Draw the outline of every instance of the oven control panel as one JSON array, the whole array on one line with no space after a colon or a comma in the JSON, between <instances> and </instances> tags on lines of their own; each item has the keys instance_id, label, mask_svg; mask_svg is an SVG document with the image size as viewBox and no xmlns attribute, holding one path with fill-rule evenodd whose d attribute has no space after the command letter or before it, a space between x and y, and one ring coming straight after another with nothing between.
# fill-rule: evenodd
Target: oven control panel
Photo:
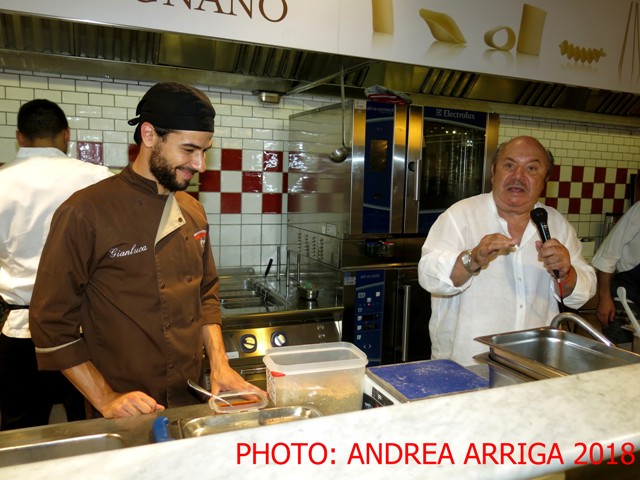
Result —
<instances>
[{"instance_id":1,"label":"oven control panel","mask_svg":"<svg viewBox=\"0 0 640 480\"><path fill-rule=\"evenodd\" d=\"M369 360L369 365L377 365L381 363L383 311L384 307L384 288L385 274L384 270L358 271L355 276L355 294L353 343L366 353Z\"/></svg>"},{"instance_id":2,"label":"oven control panel","mask_svg":"<svg viewBox=\"0 0 640 480\"><path fill-rule=\"evenodd\" d=\"M292 345L298 345L340 341L340 336L335 320L322 320L275 326L269 326L241 329L223 329L222 334L228 358L232 366L237 361L248 358L260 361L268 348L281 347Z\"/></svg>"}]
</instances>

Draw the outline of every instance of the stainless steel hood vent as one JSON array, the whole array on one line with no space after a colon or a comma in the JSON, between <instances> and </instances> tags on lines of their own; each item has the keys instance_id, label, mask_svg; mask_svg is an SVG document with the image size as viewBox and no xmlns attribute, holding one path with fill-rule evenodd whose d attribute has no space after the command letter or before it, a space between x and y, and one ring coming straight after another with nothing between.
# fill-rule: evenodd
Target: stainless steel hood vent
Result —
<instances>
[{"instance_id":1,"label":"stainless steel hood vent","mask_svg":"<svg viewBox=\"0 0 640 480\"><path fill-rule=\"evenodd\" d=\"M272 92L282 95L303 92L340 97L340 69L344 67L346 91L351 98L364 98L364 89L373 85L380 85L412 95L426 95L534 107L569 110L627 117L640 117L640 95L509 78L437 68L424 67L313 52L269 47L163 32L156 32L6 13L0 13L0 67L63 74L74 73L97 77L133 79L152 82L178 79L190 83L214 85L259 92Z\"/></svg>"}]
</instances>

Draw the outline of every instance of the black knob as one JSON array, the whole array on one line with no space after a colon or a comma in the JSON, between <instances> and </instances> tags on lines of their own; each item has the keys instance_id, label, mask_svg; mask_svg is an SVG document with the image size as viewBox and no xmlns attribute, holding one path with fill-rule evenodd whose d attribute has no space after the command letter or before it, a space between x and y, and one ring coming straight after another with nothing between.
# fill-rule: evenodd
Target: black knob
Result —
<instances>
[{"instance_id":1,"label":"black knob","mask_svg":"<svg viewBox=\"0 0 640 480\"><path fill-rule=\"evenodd\" d=\"M251 353L256 351L257 347L257 341L256 337L252 334L246 334L241 337L240 342L240 348L243 352L247 353Z\"/></svg>"},{"instance_id":2,"label":"black knob","mask_svg":"<svg viewBox=\"0 0 640 480\"><path fill-rule=\"evenodd\" d=\"M271 342L274 347L281 347L287 345L288 342L286 336L283 332L277 331L279 332L274 332L271 336Z\"/></svg>"}]
</instances>

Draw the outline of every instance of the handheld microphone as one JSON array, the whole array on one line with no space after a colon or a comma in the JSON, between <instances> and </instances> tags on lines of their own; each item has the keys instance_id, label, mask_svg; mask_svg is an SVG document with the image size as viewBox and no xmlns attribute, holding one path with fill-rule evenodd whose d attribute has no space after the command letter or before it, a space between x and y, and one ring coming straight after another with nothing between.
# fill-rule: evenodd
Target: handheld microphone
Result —
<instances>
[{"instance_id":1,"label":"handheld microphone","mask_svg":"<svg viewBox=\"0 0 640 480\"><path fill-rule=\"evenodd\" d=\"M545 242L551 238L547 222L548 215L546 209L539 207L534 209L530 212L530 216L537 228L542 241ZM559 270L552 270L556 278L559 278Z\"/></svg>"}]
</instances>

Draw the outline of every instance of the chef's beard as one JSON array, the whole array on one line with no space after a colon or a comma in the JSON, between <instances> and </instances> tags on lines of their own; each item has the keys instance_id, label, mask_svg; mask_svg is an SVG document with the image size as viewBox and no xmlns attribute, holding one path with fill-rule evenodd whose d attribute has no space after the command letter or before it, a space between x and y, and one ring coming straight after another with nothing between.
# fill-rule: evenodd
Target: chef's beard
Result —
<instances>
[{"instance_id":1,"label":"chef's beard","mask_svg":"<svg viewBox=\"0 0 640 480\"><path fill-rule=\"evenodd\" d=\"M189 185L189 181L179 182L178 183L176 171L177 167L172 167L166 157L162 155L160 146L158 143L152 150L150 158L150 170L151 172L159 183L170 191L177 191L186 190Z\"/></svg>"}]
</instances>

